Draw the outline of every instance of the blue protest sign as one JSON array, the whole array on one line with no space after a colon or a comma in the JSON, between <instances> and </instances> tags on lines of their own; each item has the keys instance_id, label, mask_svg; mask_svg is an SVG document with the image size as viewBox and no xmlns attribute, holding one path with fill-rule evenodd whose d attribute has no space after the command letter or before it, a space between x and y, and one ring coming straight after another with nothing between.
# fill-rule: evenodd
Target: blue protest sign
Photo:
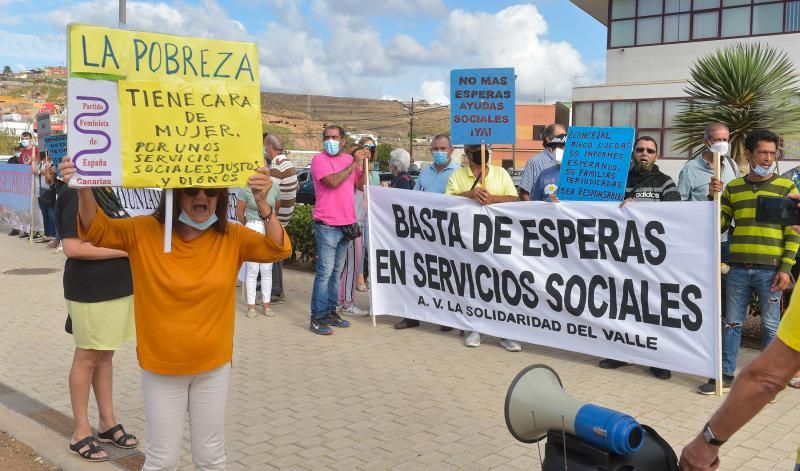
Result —
<instances>
[{"instance_id":1,"label":"blue protest sign","mask_svg":"<svg viewBox=\"0 0 800 471\"><path fill-rule=\"evenodd\" d=\"M513 68L486 68L482 69L456 69L451 71L451 143L456 144L514 144L516 140L515 107L515 77Z\"/></svg>"},{"instance_id":2,"label":"blue protest sign","mask_svg":"<svg viewBox=\"0 0 800 471\"><path fill-rule=\"evenodd\" d=\"M63 158L67 153L67 134L59 134L57 135L50 135L44 139L46 150L51 158L56 171L57 175L61 176L58 166Z\"/></svg>"},{"instance_id":3,"label":"blue protest sign","mask_svg":"<svg viewBox=\"0 0 800 471\"><path fill-rule=\"evenodd\" d=\"M635 132L634 128L592 127L569 127L567 140L560 172L557 195L560 200L585 201L623 201Z\"/></svg>"}]
</instances>

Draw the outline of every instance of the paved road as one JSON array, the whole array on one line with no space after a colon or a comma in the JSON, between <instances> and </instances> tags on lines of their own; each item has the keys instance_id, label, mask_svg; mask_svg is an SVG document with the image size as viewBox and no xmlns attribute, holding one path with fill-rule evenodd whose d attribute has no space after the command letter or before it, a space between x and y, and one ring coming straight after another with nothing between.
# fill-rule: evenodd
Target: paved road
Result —
<instances>
[{"instance_id":1,"label":"paved road","mask_svg":"<svg viewBox=\"0 0 800 471\"><path fill-rule=\"evenodd\" d=\"M308 305L312 274L287 270L285 274L290 302L275 307L275 318L246 319L241 304L238 309L232 381L227 413L227 446L229 469L443 470L540 469L535 445L520 444L507 431L502 414L507 385L520 369L532 363L546 363L558 371L570 395L626 412L659 431L678 450L693 437L722 399L697 395L693 389L704 379L676 373L670 381L655 380L645 368L628 367L613 371L598 369L594 357L527 345L522 353L505 353L492 338L476 349L465 348L456 331L443 334L433 325L397 332L390 327L395 317L381 317L374 329L369 318L355 318L352 328L339 330L332 336L315 336L308 331ZM0 234L0 381L70 416L67 376L73 349L72 338L63 332L65 313L61 284L64 257L35 244ZM723 470L791 470L796 447L800 442L800 392L788 390L723 448ZM115 398L118 417L130 431L146 441L143 406L134 348L130 344L115 356ZM58 271L42 275L12 275L3 273L16 268L50 268ZM188 443L182 465L191 470ZM753 358L754 352L744 351L741 363ZM56 464L74 467L76 458L62 457L73 462ZM92 406L92 420L96 422L96 409ZM366 297L358 301L366 308Z\"/></svg>"}]
</instances>

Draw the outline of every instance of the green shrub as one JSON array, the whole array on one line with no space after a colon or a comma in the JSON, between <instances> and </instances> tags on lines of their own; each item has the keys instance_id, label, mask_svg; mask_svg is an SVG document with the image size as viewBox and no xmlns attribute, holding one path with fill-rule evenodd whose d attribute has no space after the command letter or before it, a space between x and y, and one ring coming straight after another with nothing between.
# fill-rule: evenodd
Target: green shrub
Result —
<instances>
[{"instance_id":1,"label":"green shrub","mask_svg":"<svg viewBox=\"0 0 800 471\"><path fill-rule=\"evenodd\" d=\"M316 244L313 230L312 205L297 204L287 225L286 230L292 243L293 250L290 259L291 263L302 262L315 264L317 256Z\"/></svg>"}]
</instances>

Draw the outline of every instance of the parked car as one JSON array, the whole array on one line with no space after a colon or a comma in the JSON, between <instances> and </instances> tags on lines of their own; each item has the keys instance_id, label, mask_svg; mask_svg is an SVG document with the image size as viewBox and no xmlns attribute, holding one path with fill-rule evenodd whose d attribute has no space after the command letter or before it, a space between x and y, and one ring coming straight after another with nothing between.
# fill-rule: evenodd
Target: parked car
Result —
<instances>
[{"instance_id":1,"label":"parked car","mask_svg":"<svg viewBox=\"0 0 800 471\"><path fill-rule=\"evenodd\" d=\"M513 184L514 183L515 187L519 188L523 171L519 169L512 168L508 168L507 170L512 179Z\"/></svg>"}]
</instances>

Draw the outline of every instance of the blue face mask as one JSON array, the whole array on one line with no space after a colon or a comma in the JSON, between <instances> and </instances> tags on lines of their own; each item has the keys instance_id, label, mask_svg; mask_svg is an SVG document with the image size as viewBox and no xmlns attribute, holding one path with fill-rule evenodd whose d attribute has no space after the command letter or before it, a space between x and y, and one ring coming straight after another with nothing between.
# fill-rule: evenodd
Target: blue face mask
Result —
<instances>
[{"instance_id":1,"label":"blue face mask","mask_svg":"<svg viewBox=\"0 0 800 471\"><path fill-rule=\"evenodd\" d=\"M433 160L435 164L440 165L444 165L449 159L448 153L445 151L433 151L432 154Z\"/></svg>"},{"instance_id":2,"label":"blue face mask","mask_svg":"<svg viewBox=\"0 0 800 471\"><path fill-rule=\"evenodd\" d=\"M339 151L340 147L340 142L334 139L324 140L324 150L328 155L332 156L336 155Z\"/></svg>"},{"instance_id":3,"label":"blue face mask","mask_svg":"<svg viewBox=\"0 0 800 471\"><path fill-rule=\"evenodd\" d=\"M181 211L178 220L184 224L197 230L204 231L213 225L219 220L217 216L214 212L205 222L197 222L191 219L185 212Z\"/></svg>"},{"instance_id":4,"label":"blue face mask","mask_svg":"<svg viewBox=\"0 0 800 471\"><path fill-rule=\"evenodd\" d=\"M777 165L774 161L773 164L767 169L759 165L752 166L752 169L755 174L760 177L765 177L775 172Z\"/></svg>"}]
</instances>

